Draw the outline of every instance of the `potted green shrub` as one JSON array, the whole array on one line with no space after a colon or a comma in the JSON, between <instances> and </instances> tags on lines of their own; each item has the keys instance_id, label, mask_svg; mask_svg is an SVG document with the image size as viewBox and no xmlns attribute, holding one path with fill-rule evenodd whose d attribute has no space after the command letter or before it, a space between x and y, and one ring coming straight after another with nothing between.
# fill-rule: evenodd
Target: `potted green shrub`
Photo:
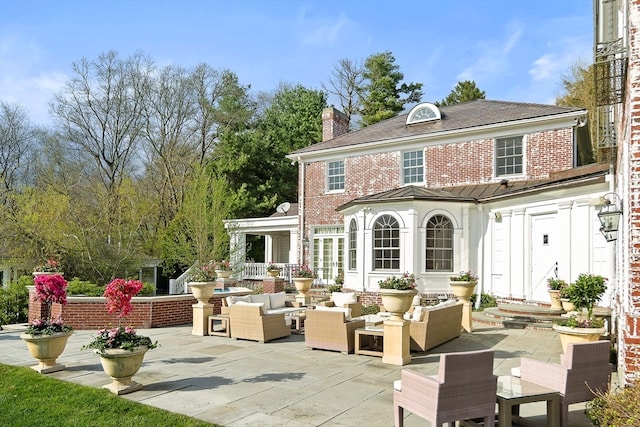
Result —
<instances>
[{"instance_id":1,"label":"potted green shrub","mask_svg":"<svg viewBox=\"0 0 640 427\"><path fill-rule=\"evenodd\" d=\"M560 333L561 342L565 351L569 343L574 342L581 342L596 341L605 333L604 320L593 316L593 309L596 303L599 302L606 291L606 278L599 275L587 274L584 273L579 275L576 281L567 287L565 291L570 301L578 312L559 322L553 328Z\"/></svg>"},{"instance_id":2,"label":"potted green shrub","mask_svg":"<svg viewBox=\"0 0 640 427\"><path fill-rule=\"evenodd\" d=\"M391 318L397 320L402 320L402 316L411 307L411 303L415 294L417 293L415 276L406 272L401 277L390 276L385 279L378 282L379 288L379 292L385 310L391 313Z\"/></svg>"},{"instance_id":3,"label":"potted green shrub","mask_svg":"<svg viewBox=\"0 0 640 427\"><path fill-rule=\"evenodd\" d=\"M562 279L554 277L549 277L547 280L547 287L551 302L551 310L562 310L561 295L563 289L567 287L567 283Z\"/></svg>"}]
</instances>

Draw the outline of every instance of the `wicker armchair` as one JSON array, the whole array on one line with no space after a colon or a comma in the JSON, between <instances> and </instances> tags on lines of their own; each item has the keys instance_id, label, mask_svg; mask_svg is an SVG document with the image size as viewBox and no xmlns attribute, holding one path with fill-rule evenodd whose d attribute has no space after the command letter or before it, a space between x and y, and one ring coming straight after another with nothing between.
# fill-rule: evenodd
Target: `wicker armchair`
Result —
<instances>
[{"instance_id":1,"label":"wicker armchair","mask_svg":"<svg viewBox=\"0 0 640 427\"><path fill-rule=\"evenodd\" d=\"M361 319L345 320L345 313L342 311L323 311L315 310L306 310L305 331L305 344L307 348L339 351L346 354L354 352L355 344L355 330L365 326L365 320Z\"/></svg>"},{"instance_id":2,"label":"wicker armchair","mask_svg":"<svg viewBox=\"0 0 640 427\"><path fill-rule=\"evenodd\" d=\"M405 409L429 421L431 426L439 427L446 423L453 427L457 421L475 418L484 418L484 426L495 426L495 412L497 385L497 378L493 373L494 350L441 354L438 373L436 377L427 376L409 369L401 370L401 380L394 382L394 415L396 427L403 427Z\"/></svg>"},{"instance_id":3,"label":"wicker armchair","mask_svg":"<svg viewBox=\"0 0 640 427\"><path fill-rule=\"evenodd\" d=\"M269 341L279 338L291 335L291 327L285 323L284 313L274 314L263 314L262 308L260 304L245 303L245 304L237 303L229 307L229 316L230 322L231 338L238 338L258 341L263 343Z\"/></svg>"},{"instance_id":4,"label":"wicker armchair","mask_svg":"<svg viewBox=\"0 0 640 427\"><path fill-rule=\"evenodd\" d=\"M568 408L570 404L588 401L596 397L594 393L598 391L605 393L609 388L610 378L613 366L610 362L610 341L597 341L586 343L573 343L568 345L567 352L561 356L560 365L527 358L521 358L520 375L522 380L537 384L560 392L561 422L562 427L568 427Z\"/></svg>"}]
</instances>

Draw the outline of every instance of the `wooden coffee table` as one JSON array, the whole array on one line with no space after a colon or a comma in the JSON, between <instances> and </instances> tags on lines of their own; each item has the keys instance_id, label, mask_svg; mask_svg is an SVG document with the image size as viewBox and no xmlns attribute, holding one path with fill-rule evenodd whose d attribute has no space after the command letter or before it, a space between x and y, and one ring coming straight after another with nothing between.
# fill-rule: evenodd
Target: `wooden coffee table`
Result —
<instances>
[{"instance_id":1,"label":"wooden coffee table","mask_svg":"<svg viewBox=\"0 0 640 427\"><path fill-rule=\"evenodd\" d=\"M211 336L217 336L230 337L230 329L229 314L219 314L217 315L212 315L208 317L208 334Z\"/></svg>"},{"instance_id":2,"label":"wooden coffee table","mask_svg":"<svg viewBox=\"0 0 640 427\"><path fill-rule=\"evenodd\" d=\"M384 327L374 326L367 326L363 328L359 328L355 330L355 353L358 354L381 357L383 356Z\"/></svg>"}]
</instances>

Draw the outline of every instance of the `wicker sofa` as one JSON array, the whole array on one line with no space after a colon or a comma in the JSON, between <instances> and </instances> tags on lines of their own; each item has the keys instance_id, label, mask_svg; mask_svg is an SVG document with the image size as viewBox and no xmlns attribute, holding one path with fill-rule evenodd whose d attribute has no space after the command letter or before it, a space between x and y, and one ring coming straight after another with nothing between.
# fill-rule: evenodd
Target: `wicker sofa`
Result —
<instances>
[{"instance_id":1,"label":"wicker sofa","mask_svg":"<svg viewBox=\"0 0 640 427\"><path fill-rule=\"evenodd\" d=\"M462 312L463 304L459 302L457 303L450 302L439 306L427 307L423 307L419 316L420 320L416 319L417 315L415 310L412 317L410 327L410 349L413 351L419 351L424 352L452 339L459 337L461 330Z\"/></svg>"},{"instance_id":2,"label":"wicker sofa","mask_svg":"<svg viewBox=\"0 0 640 427\"><path fill-rule=\"evenodd\" d=\"M355 292L333 292L330 300L319 303L319 305L330 307L338 307L349 308L351 311L351 317L353 318L358 317L362 315L362 303L357 301L357 296Z\"/></svg>"},{"instance_id":3,"label":"wicker sofa","mask_svg":"<svg viewBox=\"0 0 640 427\"><path fill-rule=\"evenodd\" d=\"M365 326L365 320L361 319L347 320L346 314L344 309L329 310L318 308L306 311L305 330L305 344L308 349L322 349L326 350L339 351L345 354L354 353L355 343L355 330Z\"/></svg>"},{"instance_id":4,"label":"wicker sofa","mask_svg":"<svg viewBox=\"0 0 640 427\"><path fill-rule=\"evenodd\" d=\"M259 303L253 303L239 302L229 306L230 333L232 338L237 339L245 339L258 341L263 343L269 341L279 338L286 337L291 334L291 328L285 321L285 317L284 313L276 313L268 314L264 313L263 304Z\"/></svg>"}]
</instances>

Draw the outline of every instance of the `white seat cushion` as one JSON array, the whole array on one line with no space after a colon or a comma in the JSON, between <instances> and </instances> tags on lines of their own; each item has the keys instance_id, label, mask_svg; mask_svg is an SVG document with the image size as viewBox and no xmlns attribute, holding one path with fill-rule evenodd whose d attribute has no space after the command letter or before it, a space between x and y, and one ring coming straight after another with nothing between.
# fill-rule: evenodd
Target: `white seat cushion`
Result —
<instances>
[{"instance_id":1,"label":"white seat cushion","mask_svg":"<svg viewBox=\"0 0 640 427\"><path fill-rule=\"evenodd\" d=\"M393 383L393 388L398 391L402 391L402 387L401 380L395 380Z\"/></svg>"},{"instance_id":2,"label":"white seat cushion","mask_svg":"<svg viewBox=\"0 0 640 427\"><path fill-rule=\"evenodd\" d=\"M421 296L418 294L416 294L413 298L411 306L413 307L420 306L421 302Z\"/></svg>"},{"instance_id":3,"label":"white seat cushion","mask_svg":"<svg viewBox=\"0 0 640 427\"><path fill-rule=\"evenodd\" d=\"M227 302L227 305L230 306L238 301L251 302L250 295L246 295L244 296L230 296L226 298Z\"/></svg>"},{"instance_id":4,"label":"white seat cushion","mask_svg":"<svg viewBox=\"0 0 640 427\"><path fill-rule=\"evenodd\" d=\"M352 304L357 302L357 296L355 292L333 292L331 298L335 305L339 307L343 306L346 304Z\"/></svg>"},{"instance_id":5,"label":"white seat cushion","mask_svg":"<svg viewBox=\"0 0 640 427\"><path fill-rule=\"evenodd\" d=\"M350 308L340 307L330 307L319 305L314 308L319 311L328 311L343 312L344 314L345 321L350 321L351 319L351 310Z\"/></svg>"},{"instance_id":6,"label":"white seat cushion","mask_svg":"<svg viewBox=\"0 0 640 427\"><path fill-rule=\"evenodd\" d=\"M279 293L268 294L269 296L270 304L270 308L273 309L281 308L286 306L286 296L285 292L277 292Z\"/></svg>"},{"instance_id":7,"label":"white seat cushion","mask_svg":"<svg viewBox=\"0 0 640 427\"><path fill-rule=\"evenodd\" d=\"M424 316L424 310L422 306L416 306L413 313L412 318L411 320L421 322Z\"/></svg>"},{"instance_id":8,"label":"white seat cushion","mask_svg":"<svg viewBox=\"0 0 640 427\"><path fill-rule=\"evenodd\" d=\"M269 294L252 294L251 296L250 294L251 302L256 303L263 303L264 305L264 310L268 310L271 309L270 300Z\"/></svg>"},{"instance_id":9,"label":"white seat cushion","mask_svg":"<svg viewBox=\"0 0 640 427\"><path fill-rule=\"evenodd\" d=\"M244 306L259 306L263 315L265 312L265 307L264 303L248 302L242 301L238 301L234 304L239 306L243 305Z\"/></svg>"}]
</instances>

